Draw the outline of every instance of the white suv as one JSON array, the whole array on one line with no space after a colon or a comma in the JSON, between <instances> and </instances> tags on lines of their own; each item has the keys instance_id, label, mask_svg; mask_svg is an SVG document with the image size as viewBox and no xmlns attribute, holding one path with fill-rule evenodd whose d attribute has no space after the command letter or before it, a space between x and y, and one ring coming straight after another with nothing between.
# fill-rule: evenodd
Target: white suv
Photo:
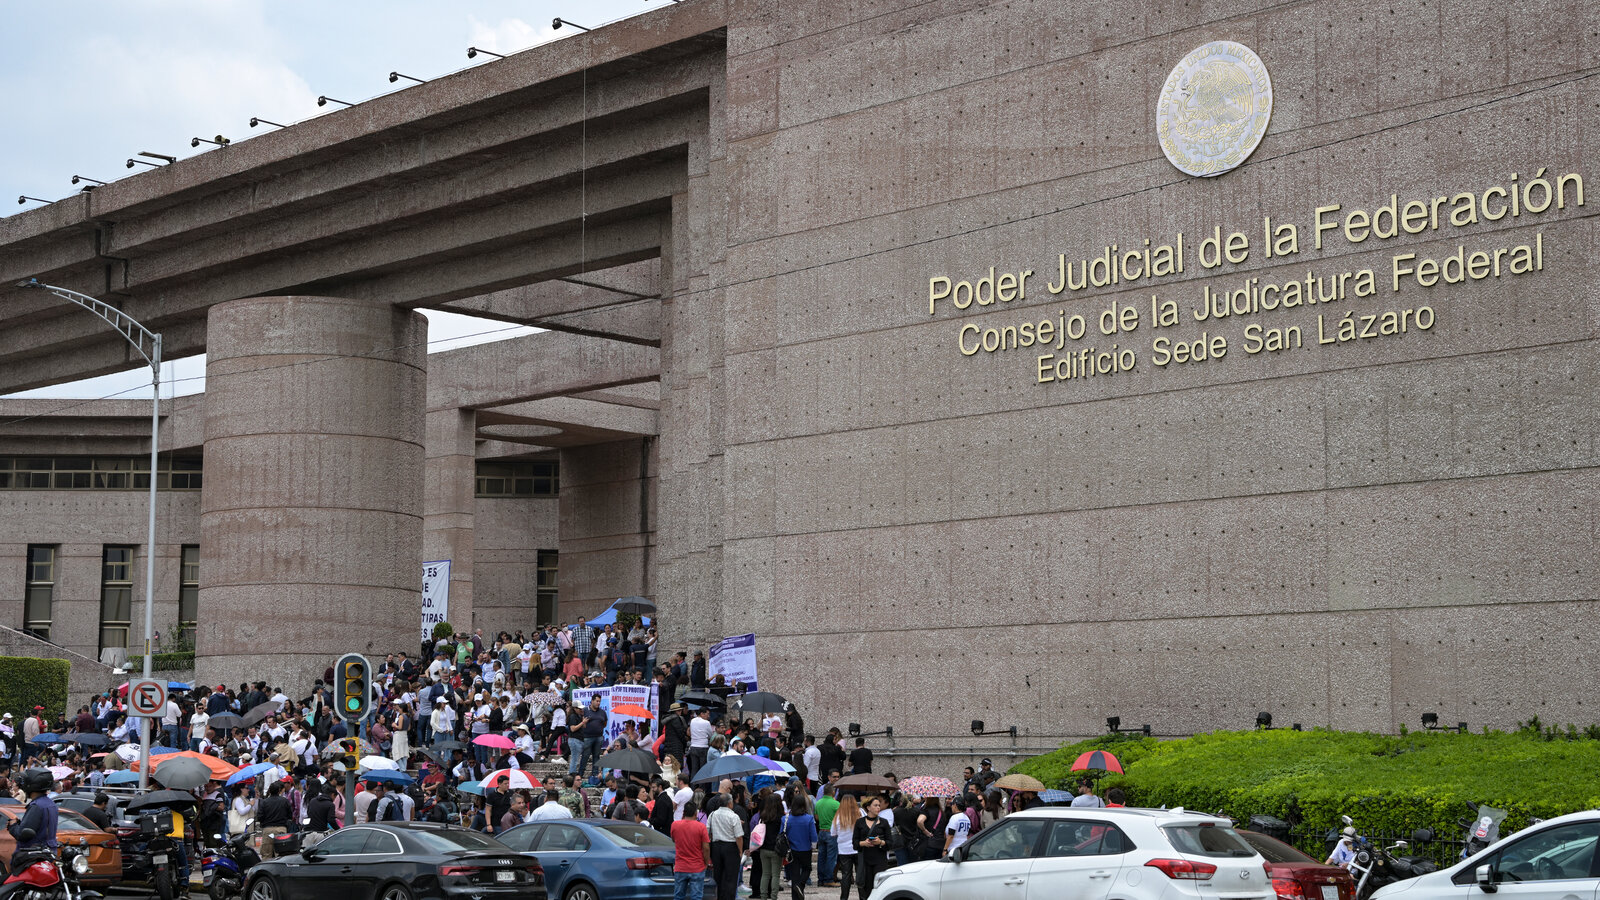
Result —
<instances>
[{"instance_id":1,"label":"white suv","mask_svg":"<svg viewBox=\"0 0 1600 900\"><path fill-rule=\"evenodd\" d=\"M946 858L890 868L877 876L870 900L1275 900L1266 861L1236 834L1227 820L1183 811L1116 808L1107 809L1046 807L1012 814L984 831Z\"/></svg>"},{"instance_id":2,"label":"white suv","mask_svg":"<svg viewBox=\"0 0 1600 900\"><path fill-rule=\"evenodd\" d=\"M1382 887L1373 896L1373 900L1489 900L1522 900L1559 900L1563 898L1596 898L1600 885L1600 811L1591 810L1553 818L1516 833L1452 867Z\"/></svg>"}]
</instances>

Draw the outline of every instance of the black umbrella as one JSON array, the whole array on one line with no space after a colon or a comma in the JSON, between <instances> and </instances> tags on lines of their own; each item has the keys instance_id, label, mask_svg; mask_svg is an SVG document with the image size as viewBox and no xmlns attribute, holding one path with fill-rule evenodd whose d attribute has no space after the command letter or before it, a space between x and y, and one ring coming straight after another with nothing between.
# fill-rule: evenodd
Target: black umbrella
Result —
<instances>
[{"instance_id":1,"label":"black umbrella","mask_svg":"<svg viewBox=\"0 0 1600 900\"><path fill-rule=\"evenodd\" d=\"M197 802L192 794L174 790L160 790L148 793L138 797L126 804L123 808L128 812L134 812L146 809L159 808L165 808L174 809L186 807L193 807Z\"/></svg>"},{"instance_id":2,"label":"black umbrella","mask_svg":"<svg viewBox=\"0 0 1600 900\"><path fill-rule=\"evenodd\" d=\"M281 703L277 701L267 701L250 709L242 718L243 727L247 727L261 723L269 715L276 713L281 708Z\"/></svg>"},{"instance_id":3,"label":"black umbrella","mask_svg":"<svg viewBox=\"0 0 1600 900\"><path fill-rule=\"evenodd\" d=\"M181 790L201 787L208 783L214 776L210 768L201 760L191 757L179 757L163 763L151 773L151 777L165 787Z\"/></svg>"},{"instance_id":4,"label":"black umbrella","mask_svg":"<svg viewBox=\"0 0 1600 900\"><path fill-rule=\"evenodd\" d=\"M208 722L209 727L218 729L220 733L225 733L225 730L248 727L242 716L231 713L222 713L209 717Z\"/></svg>"},{"instance_id":5,"label":"black umbrella","mask_svg":"<svg viewBox=\"0 0 1600 900\"><path fill-rule=\"evenodd\" d=\"M689 691L678 698L679 702L689 705L708 706L726 706L726 701L722 698L705 691Z\"/></svg>"},{"instance_id":6,"label":"black umbrella","mask_svg":"<svg viewBox=\"0 0 1600 900\"><path fill-rule=\"evenodd\" d=\"M756 691L730 698L730 702L737 704L744 713L775 713L784 712L787 701L779 695L769 692Z\"/></svg>"},{"instance_id":7,"label":"black umbrella","mask_svg":"<svg viewBox=\"0 0 1600 900\"><path fill-rule=\"evenodd\" d=\"M660 773L660 765L650 752L636 748L624 748L604 754L598 758L597 765L603 769L615 769L634 774L653 775Z\"/></svg>"},{"instance_id":8,"label":"black umbrella","mask_svg":"<svg viewBox=\"0 0 1600 900\"><path fill-rule=\"evenodd\" d=\"M91 733L78 733L66 735L66 739L82 746L99 747L105 746L109 743L109 739L105 735L89 732Z\"/></svg>"},{"instance_id":9,"label":"black umbrella","mask_svg":"<svg viewBox=\"0 0 1600 900\"><path fill-rule=\"evenodd\" d=\"M467 745L459 741L451 739L440 741L436 741L431 746L433 749L446 752L459 749L463 750L466 749Z\"/></svg>"},{"instance_id":10,"label":"black umbrella","mask_svg":"<svg viewBox=\"0 0 1600 900\"><path fill-rule=\"evenodd\" d=\"M619 613L646 615L654 615L657 611L656 603L642 596L631 596L622 598L612 604L612 608Z\"/></svg>"}]
</instances>

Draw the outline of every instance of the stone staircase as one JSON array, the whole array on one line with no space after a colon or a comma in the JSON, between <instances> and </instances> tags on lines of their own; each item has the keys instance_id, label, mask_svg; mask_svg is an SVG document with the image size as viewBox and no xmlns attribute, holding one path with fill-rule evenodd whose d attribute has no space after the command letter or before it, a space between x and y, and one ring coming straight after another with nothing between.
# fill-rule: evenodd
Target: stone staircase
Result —
<instances>
[{"instance_id":1,"label":"stone staircase","mask_svg":"<svg viewBox=\"0 0 1600 900\"><path fill-rule=\"evenodd\" d=\"M526 768L527 772L543 784L560 786L563 777L567 772L567 763L560 763L539 761ZM600 786L582 788L588 800L591 809L597 816L601 814L601 799L605 789Z\"/></svg>"}]
</instances>

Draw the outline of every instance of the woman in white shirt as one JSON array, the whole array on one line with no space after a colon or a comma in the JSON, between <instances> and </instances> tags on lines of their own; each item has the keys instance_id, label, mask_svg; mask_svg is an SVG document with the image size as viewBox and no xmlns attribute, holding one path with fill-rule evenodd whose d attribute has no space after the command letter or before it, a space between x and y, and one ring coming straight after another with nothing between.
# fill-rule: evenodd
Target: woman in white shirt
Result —
<instances>
[{"instance_id":1,"label":"woman in white shirt","mask_svg":"<svg viewBox=\"0 0 1600 900\"><path fill-rule=\"evenodd\" d=\"M861 817L860 807L854 795L847 794L840 799L830 830L830 835L838 846L838 857L836 877L831 878L840 885L840 900L848 900L857 873L857 851L854 844L855 825ZM824 873L818 872L819 882L828 880L836 873Z\"/></svg>"}]
</instances>

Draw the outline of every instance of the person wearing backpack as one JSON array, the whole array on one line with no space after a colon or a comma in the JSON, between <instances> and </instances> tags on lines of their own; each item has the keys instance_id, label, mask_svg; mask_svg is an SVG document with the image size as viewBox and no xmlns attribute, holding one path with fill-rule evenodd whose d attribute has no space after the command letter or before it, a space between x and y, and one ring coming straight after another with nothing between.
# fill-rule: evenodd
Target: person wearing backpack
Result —
<instances>
[{"instance_id":1,"label":"person wearing backpack","mask_svg":"<svg viewBox=\"0 0 1600 900\"><path fill-rule=\"evenodd\" d=\"M809 883L812 867L812 852L819 838L818 831L814 817L810 814L806 794L798 790L789 801L789 815L784 818L781 843L787 843L785 858L785 871L791 887L791 900L804 900L804 887Z\"/></svg>"}]
</instances>

